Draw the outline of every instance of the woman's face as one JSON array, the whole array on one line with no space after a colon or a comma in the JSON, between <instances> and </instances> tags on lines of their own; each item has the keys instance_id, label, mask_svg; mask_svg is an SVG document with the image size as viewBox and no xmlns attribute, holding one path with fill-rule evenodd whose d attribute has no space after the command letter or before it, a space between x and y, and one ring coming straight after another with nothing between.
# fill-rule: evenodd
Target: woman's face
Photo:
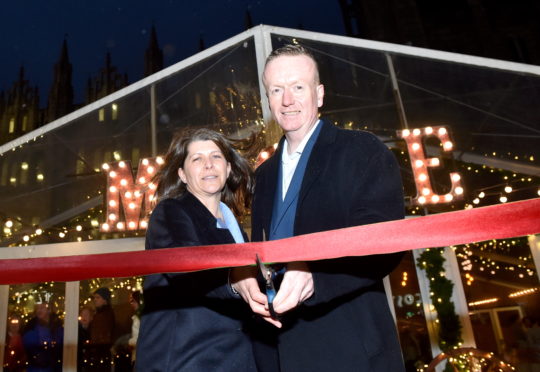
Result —
<instances>
[{"instance_id":1,"label":"woman's face","mask_svg":"<svg viewBox=\"0 0 540 372\"><path fill-rule=\"evenodd\" d=\"M220 196L230 172L231 166L219 148L213 141L208 140L206 141L195 141L189 144L188 149L188 153L183 166L178 172L180 178L187 186L188 191L200 199L206 199L210 197Z\"/></svg>"}]
</instances>

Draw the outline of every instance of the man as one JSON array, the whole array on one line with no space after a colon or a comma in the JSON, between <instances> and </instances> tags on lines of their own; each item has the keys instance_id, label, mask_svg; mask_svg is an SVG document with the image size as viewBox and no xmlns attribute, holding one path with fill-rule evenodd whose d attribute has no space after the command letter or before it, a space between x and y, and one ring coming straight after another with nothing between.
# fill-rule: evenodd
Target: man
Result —
<instances>
[{"instance_id":1,"label":"man","mask_svg":"<svg viewBox=\"0 0 540 372\"><path fill-rule=\"evenodd\" d=\"M306 49L297 45L288 45L272 52L266 62L263 79L273 117L285 133L274 155L257 169L252 214L252 239L256 241L278 239L310 233L403 218L403 194L399 170L393 154L373 135L366 132L342 130L323 120L318 120L318 108L323 105L324 87L320 83L316 61ZM260 291L253 268L234 269L231 278L232 286L262 319L253 329L254 349L259 371L366 371L395 372L404 370L398 339L381 279L391 272L400 261L402 254L390 254L316 261L288 263L273 305L278 318L271 318L266 295Z\"/></svg>"}]
</instances>

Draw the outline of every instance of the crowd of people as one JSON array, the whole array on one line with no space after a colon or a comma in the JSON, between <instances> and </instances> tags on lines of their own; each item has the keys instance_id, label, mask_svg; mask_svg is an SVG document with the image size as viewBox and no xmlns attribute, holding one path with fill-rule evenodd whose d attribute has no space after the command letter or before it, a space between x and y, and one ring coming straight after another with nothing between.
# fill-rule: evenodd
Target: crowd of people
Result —
<instances>
[{"instance_id":1,"label":"crowd of people","mask_svg":"<svg viewBox=\"0 0 540 372\"><path fill-rule=\"evenodd\" d=\"M132 372L135 359L135 349L139 320L139 309L141 302L141 295L139 291L130 292L129 302L132 308L132 327L130 333L117 337L115 332L116 326L114 311L111 306L111 291L107 288L103 287L96 290L92 295L92 305L83 306L79 312L78 333L77 372ZM62 371L64 332L63 322L47 302L35 303L33 316L24 324L21 316L14 314L9 316L3 367L5 372L57 372ZM113 345L125 347L115 349Z\"/></svg>"}]
</instances>

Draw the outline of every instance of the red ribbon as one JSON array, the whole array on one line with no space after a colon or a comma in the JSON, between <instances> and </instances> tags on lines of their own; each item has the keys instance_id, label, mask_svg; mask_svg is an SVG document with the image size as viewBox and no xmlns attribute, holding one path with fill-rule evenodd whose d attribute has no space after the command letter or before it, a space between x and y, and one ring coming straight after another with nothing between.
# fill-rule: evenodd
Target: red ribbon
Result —
<instances>
[{"instance_id":1,"label":"red ribbon","mask_svg":"<svg viewBox=\"0 0 540 372\"><path fill-rule=\"evenodd\" d=\"M0 259L0 284L31 283L49 281L73 281L101 277L125 277L167 272L187 272L222 267L232 267L254 264L256 252L266 262L307 261L342 257L389 253L415 249L455 245L494 239L501 239L540 233L540 198L454 212L436 214L423 217L360 226L304 235L281 240L249 243L175 248L133 252L25 259Z\"/></svg>"}]
</instances>

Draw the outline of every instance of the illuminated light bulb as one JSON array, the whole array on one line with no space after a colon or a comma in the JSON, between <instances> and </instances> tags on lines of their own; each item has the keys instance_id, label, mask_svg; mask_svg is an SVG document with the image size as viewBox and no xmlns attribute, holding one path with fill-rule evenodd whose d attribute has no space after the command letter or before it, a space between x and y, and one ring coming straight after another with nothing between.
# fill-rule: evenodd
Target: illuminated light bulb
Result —
<instances>
[{"instance_id":1,"label":"illuminated light bulb","mask_svg":"<svg viewBox=\"0 0 540 372\"><path fill-rule=\"evenodd\" d=\"M139 179L139 183L143 184L146 183L146 178L144 177L140 177Z\"/></svg>"},{"instance_id":2,"label":"illuminated light bulb","mask_svg":"<svg viewBox=\"0 0 540 372\"><path fill-rule=\"evenodd\" d=\"M427 175L425 173L421 173L418 177L419 180L423 182L427 180Z\"/></svg>"},{"instance_id":3,"label":"illuminated light bulb","mask_svg":"<svg viewBox=\"0 0 540 372\"><path fill-rule=\"evenodd\" d=\"M126 193L124 194L126 198L130 198L132 197L132 193L130 191L126 191L128 192L124 192Z\"/></svg>"},{"instance_id":4,"label":"illuminated light bulb","mask_svg":"<svg viewBox=\"0 0 540 372\"><path fill-rule=\"evenodd\" d=\"M122 186L126 186L128 182L127 181L126 179L122 179L120 182L121 187Z\"/></svg>"},{"instance_id":5,"label":"illuminated light bulb","mask_svg":"<svg viewBox=\"0 0 540 372\"><path fill-rule=\"evenodd\" d=\"M147 171L149 174L153 174L155 170L155 168L151 166L150 165L147 169Z\"/></svg>"},{"instance_id":6,"label":"illuminated light bulb","mask_svg":"<svg viewBox=\"0 0 540 372\"><path fill-rule=\"evenodd\" d=\"M39 228L35 230L36 235L41 235L43 232L44 231L40 228Z\"/></svg>"},{"instance_id":7,"label":"illuminated light bulb","mask_svg":"<svg viewBox=\"0 0 540 372\"><path fill-rule=\"evenodd\" d=\"M5 225L8 229L9 228L13 227L13 221L9 220L8 219L5 223Z\"/></svg>"},{"instance_id":8,"label":"illuminated light bulb","mask_svg":"<svg viewBox=\"0 0 540 372\"><path fill-rule=\"evenodd\" d=\"M455 183L456 182L460 181L461 177L459 174L455 173L453 174L452 175L452 179Z\"/></svg>"},{"instance_id":9,"label":"illuminated light bulb","mask_svg":"<svg viewBox=\"0 0 540 372\"><path fill-rule=\"evenodd\" d=\"M117 204L115 200L110 200L109 202L109 206L111 207L115 207Z\"/></svg>"},{"instance_id":10,"label":"illuminated light bulb","mask_svg":"<svg viewBox=\"0 0 540 372\"><path fill-rule=\"evenodd\" d=\"M413 133L414 136L417 136L421 134L421 130L417 128L415 129L414 129L412 133Z\"/></svg>"},{"instance_id":11,"label":"illuminated light bulb","mask_svg":"<svg viewBox=\"0 0 540 372\"><path fill-rule=\"evenodd\" d=\"M130 209L135 209L136 206L135 203L131 202L132 203L128 203L130 204L128 205Z\"/></svg>"},{"instance_id":12,"label":"illuminated light bulb","mask_svg":"<svg viewBox=\"0 0 540 372\"><path fill-rule=\"evenodd\" d=\"M437 195L433 195L431 198L431 201L435 203L438 203L440 199L441 198Z\"/></svg>"},{"instance_id":13,"label":"illuminated light bulb","mask_svg":"<svg viewBox=\"0 0 540 372\"><path fill-rule=\"evenodd\" d=\"M161 164L160 165L164 163L164 159L162 157L158 156L156 159L157 164Z\"/></svg>"},{"instance_id":14,"label":"illuminated light bulb","mask_svg":"<svg viewBox=\"0 0 540 372\"><path fill-rule=\"evenodd\" d=\"M142 164L145 166L148 166L149 162L149 160L145 158L145 159L142 160Z\"/></svg>"},{"instance_id":15,"label":"illuminated light bulb","mask_svg":"<svg viewBox=\"0 0 540 372\"><path fill-rule=\"evenodd\" d=\"M124 223L122 222L118 222L116 225L117 229L121 230L124 229Z\"/></svg>"},{"instance_id":16,"label":"illuminated light bulb","mask_svg":"<svg viewBox=\"0 0 540 372\"><path fill-rule=\"evenodd\" d=\"M513 189L512 188L511 186L506 186L504 189L505 192L507 193L511 193Z\"/></svg>"},{"instance_id":17,"label":"illuminated light bulb","mask_svg":"<svg viewBox=\"0 0 540 372\"><path fill-rule=\"evenodd\" d=\"M146 222L148 221L144 220L140 222L141 229L142 228L147 228L148 223Z\"/></svg>"},{"instance_id":18,"label":"illuminated light bulb","mask_svg":"<svg viewBox=\"0 0 540 372\"><path fill-rule=\"evenodd\" d=\"M479 198L475 198L473 201L474 204L479 204L480 200Z\"/></svg>"},{"instance_id":19,"label":"illuminated light bulb","mask_svg":"<svg viewBox=\"0 0 540 372\"><path fill-rule=\"evenodd\" d=\"M453 143L450 141L446 141L445 143L444 141L443 148L446 150L451 150L453 147Z\"/></svg>"},{"instance_id":20,"label":"illuminated light bulb","mask_svg":"<svg viewBox=\"0 0 540 372\"><path fill-rule=\"evenodd\" d=\"M126 164L124 161L121 161L118 163L119 167L124 168L125 168Z\"/></svg>"},{"instance_id":21,"label":"illuminated light bulb","mask_svg":"<svg viewBox=\"0 0 540 372\"><path fill-rule=\"evenodd\" d=\"M438 130L438 134L441 135L445 135L447 132L446 128L442 127L444 128L439 128Z\"/></svg>"},{"instance_id":22,"label":"illuminated light bulb","mask_svg":"<svg viewBox=\"0 0 540 372\"><path fill-rule=\"evenodd\" d=\"M462 187L456 187L455 192L456 195L462 195L464 191Z\"/></svg>"},{"instance_id":23,"label":"illuminated light bulb","mask_svg":"<svg viewBox=\"0 0 540 372\"><path fill-rule=\"evenodd\" d=\"M105 224L102 224L102 230L107 231L109 230L109 225L107 223L103 223Z\"/></svg>"},{"instance_id":24,"label":"illuminated light bulb","mask_svg":"<svg viewBox=\"0 0 540 372\"><path fill-rule=\"evenodd\" d=\"M276 148L277 150L278 145L277 141L276 143L273 144L274 151Z\"/></svg>"},{"instance_id":25,"label":"illuminated light bulb","mask_svg":"<svg viewBox=\"0 0 540 372\"><path fill-rule=\"evenodd\" d=\"M425 204L426 202L426 198L424 196L420 196L418 199L418 202L421 204Z\"/></svg>"},{"instance_id":26,"label":"illuminated light bulb","mask_svg":"<svg viewBox=\"0 0 540 372\"><path fill-rule=\"evenodd\" d=\"M416 160L415 162L415 166L418 168L422 167L424 164L425 163L421 160Z\"/></svg>"},{"instance_id":27,"label":"illuminated light bulb","mask_svg":"<svg viewBox=\"0 0 540 372\"><path fill-rule=\"evenodd\" d=\"M141 195L140 191L136 190L134 193L134 196L137 198L139 198Z\"/></svg>"},{"instance_id":28,"label":"illuminated light bulb","mask_svg":"<svg viewBox=\"0 0 540 372\"><path fill-rule=\"evenodd\" d=\"M61 232L58 234L60 238L64 238L65 237L65 233L63 232Z\"/></svg>"},{"instance_id":29,"label":"illuminated light bulb","mask_svg":"<svg viewBox=\"0 0 540 372\"><path fill-rule=\"evenodd\" d=\"M431 158L429 161L431 166L434 167L436 167L440 165L440 161L439 158Z\"/></svg>"},{"instance_id":30,"label":"illuminated light bulb","mask_svg":"<svg viewBox=\"0 0 540 372\"><path fill-rule=\"evenodd\" d=\"M117 192L117 190L116 186L110 186L109 190L112 194L113 193Z\"/></svg>"},{"instance_id":31,"label":"illuminated light bulb","mask_svg":"<svg viewBox=\"0 0 540 372\"><path fill-rule=\"evenodd\" d=\"M154 183L150 182L148 185L149 188L153 190L156 189L156 185Z\"/></svg>"},{"instance_id":32,"label":"illuminated light bulb","mask_svg":"<svg viewBox=\"0 0 540 372\"><path fill-rule=\"evenodd\" d=\"M37 174L36 177L36 179L39 181L43 181L44 179L44 175L40 173L41 174Z\"/></svg>"},{"instance_id":33,"label":"illuminated light bulb","mask_svg":"<svg viewBox=\"0 0 540 372\"><path fill-rule=\"evenodd\" d=\"M81 237L77 237L77 241L80 242L82 242L82 238Z\"/></svg>"},{"instance_id":34,"label":"illuminated light bulb","mask_svg":"<svg viewBox=\"0 0 540 372\"><path fill-rule=\"evenodd\" d=\"M408 137L410 134L410 130L406 129L401 132L403 138L404 137Z\"/></svg>"},{"instance_id":35,"label":"illuminated light bulb","mask_svg":"<svg viewBox=\"0 0 540 372\"><path fill-rule=\"evenodd\" d=\"M136 223L134 221L130 221L128 224L128 226L130 229L134 229L136 227Z\"/></svg>"},{"instance_id":36,"label":"illuminated light bulb","mask_svg":"<svg viewBox=\"0 0 540 372\"><path fill-rule=\"evenodd\" d=\"M426 127L424 130L425 134L430 135L433 133L433 128L431 127Z\"/></svg>"},{"instance_id":37,"label":"illuminated light bulb","mask_svg":"<svg viewBox=\"0 0 540 372\"><path fill-rule=\"evenodd\" d=\"M266 151L262 151L260 155L261 159L265 160L269 158L269 153Z\"/></svg>"},{"instance_id":38,"label":"illuminated light bulb","mask_svg":"<svg viewBox=\"0 0 540 372\"><path fill-rule=\"evenodd\" d=\"M422 190L422 194L425 196L429 195L431 192L432 191L428 188L423 188Z\"/></svg>"},{"instance_id":39,"label":"illuminated light bulb","mask_svg":"<svg viewBox=\"0 0 540 372\"><path fill-rule=\"evenodd\" d=\"M115 171L111 171L110 173L109 171L109 177L114 178L118 175L117 174Z\"/></svg>"},{"instance_id":40,"label":"illuminated light bulb","mask_svg":"<svg viewBox=\"0 0 540 372\"><path fill-rule=\"evenodd\" d=\"M480 192L478 196L480 198L484 198L485 196L485 192Z\"/></svg>"},{"instance_id":41,"label":"illuminated light bulb","mask_svg":"<svg viewBox=\"0 0 540 372\"><path fill-rule=\"evenodd\" d=\"M24 241L27 242L31 239L30 238L28 235L24 235L23 238Z\"/></svg>"},{"instance_id":42,"label":"illuminated light bulb","mask_svg":"<svg viewBox=\"0 0 540 372\"><path fill-rule=\"evenodd\" d=\"M81 225L77 225L76 227L76 231L82 231L82 226Z\"/></svg>"},{"instance_id":43,"label":"illuminated light bulb","mask_svg":"<svg viewBox=\"0 0 540 372\"><path fill-rule=\"evenodd\" d=\"M537 191L537 193L540 197L540 187Z\"/></svg>"},{"instance_id":44,"label":"illuminated light bulb","mask_svg":"<svg viewBox=\"0 0 540 372\"><path fill-rule=\"evenodd\" d=\"M445 194L444 198L446 202L449 202L453 200L453 195L449 194Z\"/></svg>"},{"instance_id":45,"label":"illuminated light bulb","mask_svg":"<svg viewBox=\"0 0 540 372\"><path fill-rule=\"evenodd\" d=\"M415 143L412 144L412 147L413 151L418 151L420 148L420 144L415 142Z\"/></svg>"},{"instance_id":46,"label":"illuminated light bulb","mask_svg":"<svg viewBox=\"0 0 540 372\"><path fill-rule=\"evenodd\" d=\"M105 170L109 170L110 168L109 164L105 163L102 164L102 169Z\"/></svg>"},{"instance_id":47,"label":"illuminated light bulb","mask_svg":"<svg viewBox=\"0 0 540 372\"><path fill-rule=\"evenodd\" d=\"M117 218L116 214L112 213L110 213L108 217L109 220L111 221L115 221Z\"/></svg>"},{"instance_id":48,"label":"illuminated light bulb","mask_svg":"<svg viewBox=\"0 0 540 372\"><path fill-rule=\"evenodd\" d=\"M99 222L97 220L93 219L92 221L91 219L91 224L93 227L97 227L99 226Z\"/></svg>"},{"instance_id":49,"label":"illuminated light bulb","mask_svg":"<svg viewBox=\"0 0 540 372\"><path fill-rule=\"evenodd\" d=\"M508 199L507 198L506 196L501 196L499 199L501 203L506 203Z\"/></svg>"}]
</instances>

